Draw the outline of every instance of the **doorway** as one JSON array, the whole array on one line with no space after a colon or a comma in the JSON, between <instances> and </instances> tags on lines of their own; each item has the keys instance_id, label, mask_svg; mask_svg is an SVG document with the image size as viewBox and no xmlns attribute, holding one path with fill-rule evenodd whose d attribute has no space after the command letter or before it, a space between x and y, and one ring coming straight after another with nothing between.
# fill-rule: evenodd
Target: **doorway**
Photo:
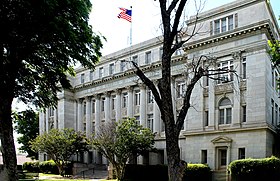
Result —
<instances>
[{"instance_id":1,"label":"doorway","mask_svg":"<svg viewBox=\"0 0 280 181\"><path fill-rule=\"evenodd\" d=\"M218 161L217 159L218 163L218 168L219 170L224 169L226 169L227 165L227 147L220 147L222 148L218 148Z\"/></svg>"}]
</instances>

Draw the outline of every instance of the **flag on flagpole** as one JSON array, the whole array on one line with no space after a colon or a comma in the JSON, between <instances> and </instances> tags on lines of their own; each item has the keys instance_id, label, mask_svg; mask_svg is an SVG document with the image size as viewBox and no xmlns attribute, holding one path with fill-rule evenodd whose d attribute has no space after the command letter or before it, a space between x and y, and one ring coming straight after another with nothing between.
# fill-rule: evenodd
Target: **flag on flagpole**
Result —
<instances>
[{"instance_id":1,"label":"flag on flagpole","mask_svg":"<svg viewBox=\"0 0 280 181\"><path fill-rule=\"evenodd\" d=\"M126 20L130 22L132 22L132 10L131 10L124 8L119 8L121 11L118 16L118 18L121 18Z\"/></svg>"}]
</instances>

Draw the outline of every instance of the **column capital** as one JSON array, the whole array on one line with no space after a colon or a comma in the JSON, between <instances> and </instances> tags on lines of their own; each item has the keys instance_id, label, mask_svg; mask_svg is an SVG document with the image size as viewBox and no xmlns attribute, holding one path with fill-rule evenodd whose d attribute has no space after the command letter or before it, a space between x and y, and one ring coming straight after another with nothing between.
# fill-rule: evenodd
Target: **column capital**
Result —
<instances>
[{"instance_id":1,"label":"column capital","mask_svg":"<svg viewBox=\"0 0 280 181\"><path fill-rule=\"evenodd\" d=\"M242 55L242 54L244 51L245 50L241 50L233 52L231 54L234 60L235 59L241 59Z\"/></svg>"},{"instance_id":2,"label":"column capital","mask_svg":"<svg viewBox=\"0 0 280 181\"><path fill-rule=\"evenodd\" d=\"M100 100L101 96L101 94L96 94L94 95L95 99Z\"/></svg>"},{"instance_id":3,"label":"column capital","mask_svg":"<svg viewBox=\"0 0 280 181\"><path fill-rule=\"evenodd\" d=\"M78 103L82 103L84 100L84 98L79 98L77 99Z\"/></svg>"},{"instance_id":4,"label":"column capital","mask_svg":"<svg viewBox=\"0 0 280 181\"><path fill-rule=\"evenodd\" d=\"M91 101L92 100L92 96L87 96L86 99L87 101Z\"/></svg>"},{"instance_id":5,"label":"column capital","mask_svg":"<svg viewBox=\"0 0 280 181\"><path fill-rule=\"evenodd\" d=\"M139 85L140 89L146 89L146 84L142 83L137 84Z\"/></svg>"},{"instance_id":6,"label":"column capital","mask_svg":"<svg viewBox=\"0 0 280 181\"><path fill-rule=\"evenodd\" d=\"M111 92L109 91L107 91L104 93L106 97L109 97L111 94Z\"/></svg>"},{"instance_id":7,"label":"column capital","mask_svg":"<svg viewBox=\"0 0 280 181\"><path fill-rule=\"evenodd\" d=\"M126 89L130 92L132 92L134 87L132 86L127 86Z\"/></svg>"},{"instance_id":8,"label":"column capital","mask_svg":"<svg viewBox=\"0 0 280 181\"><path fill-rule=\"evenodd\" d=\"M122 89L118 88L120 89L116 89L115 91L117 94L121 94L122 93Z\"/></svg>"}]
</instances>

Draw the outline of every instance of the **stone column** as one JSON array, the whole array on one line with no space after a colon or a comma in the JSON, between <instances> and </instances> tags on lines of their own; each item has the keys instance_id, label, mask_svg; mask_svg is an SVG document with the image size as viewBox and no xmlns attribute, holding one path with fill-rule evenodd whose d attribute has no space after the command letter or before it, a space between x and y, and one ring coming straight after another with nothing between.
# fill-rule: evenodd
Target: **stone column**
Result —
<instances>
[{"instance_id":1,"label":"stone column","mask_svg":"<svg viewBox=\"0 0 280 181\"><path fill-rule=\"evenodd\" d=\"M121 91L122 93L121 89L117 89L116 92L116 105L115 109L116 113L116 121L119 121L120 120L122 116L120 115L122 115L121 112Z\"/></svg>"},{"instance_id":2,"label":"stone column","mask_svg":"<svg viewBox=\"0 0 280 181\"><path fill-rule=\"evenodd\" d=\"M241 114L240 116L241 110L240 111L241 105L241 95L239 83L241 81L239 80L240 78L235 75L233 77L233 89L234 93L232 105L233 105L232 110L232 122L233 126L235 126L240 127L241 119ZM234 60L234 67L238 67L236 70L236 74L239 75L241 75L242 59L242 52L240 51L236 52L234 52L233 51L232 56Z\"/></svg>"},{"instance_id":3,"label":"stone column","mask_svg":"<svg viewBox=\"0 0 280 181\"><path fill-rule=\"evenodd\" d=\"M39 117L39 123L40 133L39 131L40 135L44 133L45 131L45 120L46 122L45 117L45 112L40 112Z\"/></svg>"},{"instance_id":4,"label":"stone column","mask_svg":"<svg viewBox=\"0 0 280 181\"><path fill-rule=\"evenodd\" d=\"M128 101L127 112L127 116L131 118L132 116L133 118L133 106L134 108L133 103L133 87L131 86L129 87L128 88Z\"/></svg>"},{"instance_id":5,"label":"stone column","mask_svg":"<svg viewBox=\"0 0 280 181\"><path fill-rule=\"evenodd\" d=\"M155 100L154 99L153 108L153 132L157 132L159 134L161 132L160 125L160 120L161 122L160 115L160 111L158 106ZM158 83L157 79L156 81L155 79L154 84L157 88Z\"/></svg>"},{"instance_id":6,"label":"stone column","mask_svg":"<svg viewBox=\"0 0 280 181\"><path fill-rule=\"evenodd\" d=\"M111 121L111 116L110 101L110 92L106 92L105 103L105 122Z\"/></svg>"},{"instance_id":7,"label":"stone column","mask_svg":"<svg viewBox=\"0 0 280 181\"><path fill-rule=\"evenodd\" d=\"M79 131L83 131L83 99L78 99L78 115L77 126L77 130Z\"/></svg>"},{"instance_id":8,"label":"stone column","mask_svg":"<svg viewBox=\"0 0 280 181\"><path fill-rule=\"evenodd\" d=\"M144 125L142 126L146 127L146 118L147 120L146 115L147 117L146 113L147 99L146 85L144 84L140 84L140 119L139 117L140 121L140 125Z\"/></svg>"},{"instance_id":9,"label":"stone column","mask_svg":"<svg viewBox=\"0 0 280 181\"><path fill-rule=\"evenodd\" d=\"M86 99L86 136L89 138L92 132L92 128L91 130L92 127L91 114L91 103L92 97L90 96L89 95Z\"/></svg>"},{"instance_id":10,"label":"stone column","mask_svg":"<svg viewBox=\"0 0 280 181\"><path fill-rule=\"evenodd\" d=\"M215 108L215 82L211 79L209 79L209 83L208 96L208 129L212 129L212 130L216 128L217 124L216 123L218 123L218 119L216 122L215 124L215 111L216 111Z\"/></svg>"},{"instance_id":11,"label":"stone column","mask_svg":"<svg viewBox=\"0 0 280 181\"><path fill-rule=\"evenodd\" d=\"M100 97L101 99L100 95L96 95L95 102L95 131L98 131L100 126Z\"/></svg>"}]
</instances>

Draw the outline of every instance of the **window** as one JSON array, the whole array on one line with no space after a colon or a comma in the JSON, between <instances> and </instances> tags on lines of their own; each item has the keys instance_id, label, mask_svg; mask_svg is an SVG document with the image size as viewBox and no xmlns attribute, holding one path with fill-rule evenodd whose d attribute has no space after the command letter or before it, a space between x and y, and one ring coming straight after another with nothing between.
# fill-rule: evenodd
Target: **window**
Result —
<instances>
[{"instance_id":1,"label":"window","mask_svg":"<svg viewBox=\"0 0 280 181\"><path fill-rule=\"evenodd\" d=\"M128 96L127 92L125 93L123 93L122 100L123 100L122 105L123 108L127 107Z\"/></svg>"},{"instance_id":2,"label":"window","mask_svg":"<svg viewBox=\"0 0 280 181\"><path fill-rule=\"evenodd\" d=\"M271 123L273 126L274 122L274 101L275 100L271 99Z\"/></svg>"},{"instance_id":3,"label":"window","mask_svg":"<svg viewBox=\"0 0 280 181\"><path fill-rule=\"evenodd\" d=\"M104 70L102 66L100 69L99 67L99 78L102 78L104 75Z\"/></svg>"},{"instance_id":4,"label":"window","mask_svg":"<svg viewBox=\"0 0 280 181\"><path fill-rule=\"evenodd\" d=\"M115 70L115 66L112 62L112 64L109 64L109 73L110 75L114 74Z\"/></svg>"},{"instance_id":5,"label":"window","mask_svg":"<svg viewBox=\"0 0 280 181\"><path fill-rule=\"evenodd\" d=\"M234 25L233 22L234 22L233 19L233 15L232 15L225 17L214 21L214 34L216 34L228 31L233 30Z\"/></svg>"},{"instance_id":6,"label":"window","mask_svg":"<svg viewBox=\"0 0 280 181\"><path fill-rule=\"evenodd\" d=\"M83 105L83 114L86 115L86 102L84 102Z\"/></svg>"},{"instance_id":7,"label":"window","mask_svg":"<svg viewBox=\"0 0 280 181\"><path fill-rule=\"evenodd\" d=\"M152 132L153 130L153 114L148 114L147 121L147 128L149 128Z\"/></svg>"},{"instance_id":8,"label":"window","mask_svg":"<svg viewBox=\"0 0 280 181\"><path fill-rule=\"evenodd\" d=\"M140 116L135 116L135 119L138 125L140 125Z\"/></svg>"},{"instance_id":9,"label":"window","mask_svg":"<svg viewBox=\"0 0 280 181\"><path fill-rule=\"evenodd\" d=\"M243 106L242 107L242 122L246 122L246 105L245 105Z\"/></svg>"},{"instance_id":10,"label":"window","mask_svg":"<svg viewBox=\"0 0 280 181\"><path fill-rule=\"evenodd\" d=\"M105 109L105 97L102 97L101 100L101 111L104 111Z\"/></svg>"},{"instance_id":11,"label":"window","mask_svg":"<svg viewBox=\"0 0 280 181\"><path fill-rule=\"evenodd\" d=\"M148 90L147 92L148 96L148 100L147 98L148 103L153 103L154 102L153 98L154 100L153 95L151 90Z\"/></svg>"},{"instance_id":12,"label":"window","mask_svg":"<svg viewBox=\"0 0 280 181\"><path fill-rule=\"evenodd\" d=\"M206 111L205 111L204 115L205 113L204 120L204 126L208 126L209 124L209 113L210 112Z\"/></svg>"},{"instance_id":13,"label":"window","mask_svg":"<svg viewBox=\"0 0 280 181\"><path fill-rule=\"evenodd\" d=\"M207 164L207 150L201 150L201 163L203 164Z\"/></svg>"},{"instance_id":14,"label":"window","mask_svg":"<svg viewBox=\"0 0 280 181\"><path fill-rule=\"evenodd\" d=\"M238 159L245 159L245 148L239 148L238 151Z\"/></svg>"},{"instance_id":15,"label":"window","mask_svg":"<svg viewBox=\"0 0 280 181\"><path fill-rule=\"evenodd\" d=\"M225 98L220 102L219 107L219 124L231 124L232 114L231 101L227 98Z\"/></svg>"},{"instance_id":16,"label":"window","mask_svg":"<svg viewBox=\"0 0 280 181\"><path fill-rule=\"evenodd\" d=\"M226 72L228 73L219 74L218 77L218 82L219 84L228 82L233 81L233 72ZM222 71L233 70L233 62L232 60L230 61L221 62L219 65L219 69L224 70Z\"/></svg>"},{"instance_id":17,"label":"window","mask_svg":"<svg viewBox=\"0 0 280 181\"><path fill-rule=\"evenodd\" d=\"M91 71L90 72L90 80L93 80L93 73L95 72Z\"/></svg>"},{"instance_id":18,"label":"window","mask_svg":"<svg viewBox=\"0 0 280 181\"><path fill-rule=\"evenodd\" d=\"M184 81L181 81L177 83L177 91L176 89L177 93L177 98L181 98L184 97L186 84Z\"/></svg>"},{"instance_id":19,"label":"window","mask_svg":"<svg viewBox=\"0 0 280 181\"><path fill-rule=\"evenodd\" d=\"M121 60L120 65L120 71L125 71L125 60Z\"/></svg>"},{"instance_id":20,"label":"window","mask_svg":"<svg viewBox=\"0 0 280 181\"><path fill-rule=\"evenodd\" d=\"M145 62L146 64L150 64L151 62L151 51L147 52L146 51L145 58Z\"/></svg>"},{"instance_id":21,"label":"window","mask_svg":"<svg viewBox=\"0 0 280 181\"><path fill-rule=\"evenodd\" d=\"M49 108L49 117L54 117L54 109L53 108Z\"/></svg>"},{"instance_id":22,"label":"window","mask_svg":"<svg viewBox=\"0 0 280 181\"><path fill-rule=\"evenodd\" d=\"M112 106L111 104L112 110L115 110L116 106L115 103L116 105L116 95L113 95L112 98L112 104L111 102Z\"/></svg>"},{"instance_id":23,"label":"window","mask_svg":"<svg viewBox=\"0 0 280 181\"><path fill-rule=\"evenodd\" d=\"M80 82L83 83L85 82L85 77L83 76L85 76L83 72L80 77Z\"/></svg>"},{"instance_id":24,"label":"window","mask_svg":"<svg viewBox=\"0 0 280 181\"><path fill-rule=\"evenodd\" d=\"M86 123L83 123L83 129L85 133L86 131Z\"/></svg>"},{"instance_id":25,"label":"window","mask_svg":"<svg viewBox=\"0 0 280 181\"><path fill-rule=\"evenodd\" d=\"M159 58L161 61L163 53L163 48L162 46L159 50Z\"/></svg>"},{"instance_id":26,"label":"window","mask_svg":"<svg viewBox=\"0 0 280 181\"><path fill-rule=\"evenodd\" d=\"M245 79L246 79L246 57L243 57L242 64L242 78Z\"/></svg>"},{"instance_id":27,"label":"window","mask_svg":"<svg viewBox=\"0 0 280 181\"><path fill-rule=\"evenodd\" d=\"M93 100L92 103L92 113L95 113L95 100Z\"/></svg>"},{"instance_id":28,"label":"window","mask_svg":"<svg viewBox=\"0 0 280 181\"><path fill-rule=\"evenodd\" d=\"M135 93L135 105L140 105L140 90L137 90Z\"/></svg>"},{"instance_id":29,"label":"window","mask_svg":"<svg viewBox=\"0 0 280 181\"><path fill-rule=\"evenodd\" d=\"M132 57L132 61L138 65L138 56L137 55Z\"/></svg>"},{"instance_id":30,"label":"window","mask_svg":"<svg viewBox=\"0 0 280 181\"><path fill-rule=\"evenodd\" d=\"M275 125L279 124L278 123L278 106L279 105L275 104Z\"/></svg>"}]
</instances>

